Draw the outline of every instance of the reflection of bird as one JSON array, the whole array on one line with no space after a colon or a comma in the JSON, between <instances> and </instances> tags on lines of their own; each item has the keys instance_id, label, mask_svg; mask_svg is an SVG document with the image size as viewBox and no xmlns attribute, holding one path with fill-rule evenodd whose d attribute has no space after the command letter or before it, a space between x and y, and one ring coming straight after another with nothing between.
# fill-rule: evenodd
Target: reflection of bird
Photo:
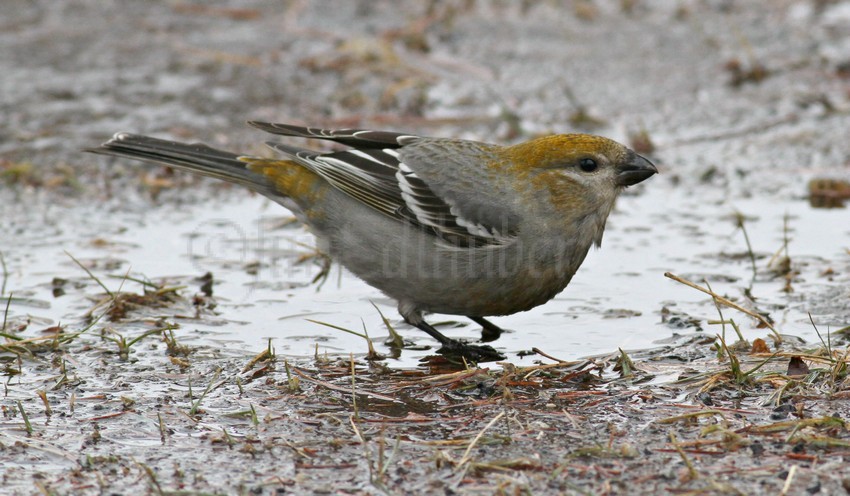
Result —
<instances>
[{"instance_id":1,"label":"reflection of bird","mask_svg":"<svg viewBox=\"0 0 850 496\"><path fill-rule=\"evenodd\" d=\"M457 352L476 360L492 360L502 357L490 347L466 345L445 337L423 319L423 311L467 316L497 337L500 329L483 317L521 312L545 303L566 287L592 245L600 245L605 222L621 189L645 180L657 172L652 163L625 147L606 138L580 134L547 136L512 146L501 146L465 140L421 137L399 133L363 130L329 130L251 121L250 125L277 135L331 140L350 148L342 151L318 152L278 143L268 144L288 157L282 160L243 156L197 144L186 144L121 133L91 152L152 161L246 186L289 208L318 236L320 248L365 281L398 301L398 308L405 321L428 333L443 345L441 352Z\"/></svg>"}]
</instances>

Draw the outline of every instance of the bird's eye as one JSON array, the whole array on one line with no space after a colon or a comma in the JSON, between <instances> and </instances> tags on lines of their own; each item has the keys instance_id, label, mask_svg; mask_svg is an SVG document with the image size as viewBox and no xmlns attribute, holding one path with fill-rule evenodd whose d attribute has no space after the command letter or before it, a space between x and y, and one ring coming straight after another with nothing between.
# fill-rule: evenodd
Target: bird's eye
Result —
<instances>
[{"instance_id":1,"label":"bird's eye","mask_svg":"<svg viewBox=\"0 0 850 496\"><path fill-rule=\"evenodd\" d=\"M597 163L594 159L590 158L582 158L579 162L579 167L582 171L587 173L594 172L598 167Z\"/></svg>"}]
</instances>

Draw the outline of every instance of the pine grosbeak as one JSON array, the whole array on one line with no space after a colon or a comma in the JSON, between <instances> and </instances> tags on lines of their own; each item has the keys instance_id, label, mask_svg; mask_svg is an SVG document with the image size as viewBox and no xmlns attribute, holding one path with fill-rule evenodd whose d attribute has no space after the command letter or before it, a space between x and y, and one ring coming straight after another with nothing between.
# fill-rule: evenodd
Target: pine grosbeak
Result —
<instances>
[{"instance_id":1,"label":"pine grosbeak","mask_svg":"<svg viewBox=\"0 0 850 496\"><path fill-rule=\"evenodd\" d=\"M440 341L442 353L459 353L479 361L503 358L492 347L462 344L443 335L423 319L423 311L467 316L496 338L501 330L483 317L524 311L547 302L566 287L592 245L600 245L606 220L621 189L649 178L658 171L652 163L621 144L602 137L580 134L552 135L508 147L465 140L422 137L399 133L367 130L332 130L250 121L253 127L278 135L329 140L350 148L341 151L319 152L270 141L269 146L287 157L281 160L239 155L198 144L184 144L121 132L92 152L157 162L196 173L243 185L289 208L317 236L320 248L368 283L398 301L398 309L404 320Z\"/></svg>"}]
</instances>

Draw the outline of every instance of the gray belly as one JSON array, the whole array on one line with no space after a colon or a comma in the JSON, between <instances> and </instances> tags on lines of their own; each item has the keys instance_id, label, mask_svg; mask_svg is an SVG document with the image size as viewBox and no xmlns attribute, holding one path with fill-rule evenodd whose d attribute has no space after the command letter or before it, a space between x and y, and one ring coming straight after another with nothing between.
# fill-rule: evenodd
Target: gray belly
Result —
<instances>
[{"instance_id":1,"label":"gray belly","mask_svg":"<svg viewBox=\"0 0 850 496\"><path fill-rule=\"evenodd\" d=\"M363 244L363 237L336 244L335 257L353 273L396 300L411 303L418 309L429 312L475 316L504 315L526 310L545 303L565 288L585 256L589 247L561 247L559 256L527 251L519 240L505 246L473 249L447 249L437 245L431 235L407 236L400 243L398 238L384 239L383 243Z\"/></svg>"}]
</instances>

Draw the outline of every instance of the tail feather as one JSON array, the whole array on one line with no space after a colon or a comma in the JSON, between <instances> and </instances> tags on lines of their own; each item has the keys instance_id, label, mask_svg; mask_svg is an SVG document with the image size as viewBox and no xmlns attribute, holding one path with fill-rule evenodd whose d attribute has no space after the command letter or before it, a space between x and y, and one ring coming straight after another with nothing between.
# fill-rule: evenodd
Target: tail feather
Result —
<instances>
[{"instance_id":1,"label":"tail feather","mask_svg":"<svg viewBox=\"0 0 850 496\"><path fill-rule=\"evenodd\" d=\"M243 185L255 191L265 194L273 193L273 185L266 176L248 169L247 164L240 155L217 149L198 143L187 144L127 133L117 133L108 141L97 147L85 150L94 153L156 162L197 174L216 178Z\"/></svg>"}]
</instances>

